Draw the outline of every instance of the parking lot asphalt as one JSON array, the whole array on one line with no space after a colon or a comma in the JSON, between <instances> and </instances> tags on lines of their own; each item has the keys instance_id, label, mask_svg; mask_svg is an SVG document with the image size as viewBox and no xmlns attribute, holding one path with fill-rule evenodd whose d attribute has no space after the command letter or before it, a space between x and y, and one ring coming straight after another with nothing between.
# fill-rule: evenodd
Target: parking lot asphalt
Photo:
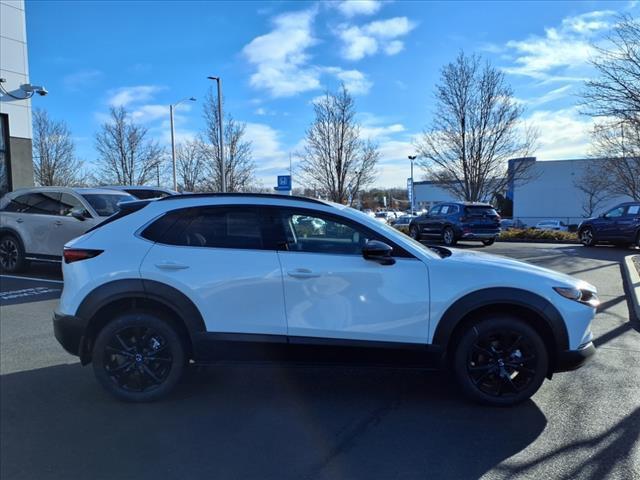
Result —
<instances>
[{"instance_id":1,"label":"parking lot asphalt","mask_svg":"<svg viewBox=\"0 0 640 480\"><path fill-rule=\"evenodd\" d=\"M577 276L597 286L603 303L593 325L598 352L591 362L578 371L554 375L531 400L513 408L484 408L464 401L446 373L383 369L228 365L191 370L183 383L169 399L152 404L123 404L106 395L94 380L91 366L82 368L75 358L65 353L53 337L50 317L57 301L32 299L23 303L0 306L0 477L8 479L148 479L152 478L315 479L389 479L558 478L567 479L640 478L640 325L630 314L621 274L621 261L630 251L606 247L591 249L570 245L496 243L493 247L462 246L524 260ZM8 283L0 276L1 291Z\"/></svg>"}]
</instances>

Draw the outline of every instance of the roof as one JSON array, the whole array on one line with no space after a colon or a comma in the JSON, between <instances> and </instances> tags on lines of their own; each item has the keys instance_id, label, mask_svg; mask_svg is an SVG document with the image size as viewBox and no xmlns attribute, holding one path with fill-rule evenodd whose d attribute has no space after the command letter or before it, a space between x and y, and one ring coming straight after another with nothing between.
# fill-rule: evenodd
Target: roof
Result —
<instances>
[{"instance_id":1,"label":"roof","mask_svg":"<svg viewBox=\"0 0 640 480\"><path fill-rule=\"evenodd\" d=\"M95 187L97 188L89 187L72 187L50 186L36 186L32 187L25 187L13 190L11 194L44 191L51 191L72 193L73 192L80 194L107 194L112 195L116 194L129 195L125 192L106 188Z\"/></svg>"},{"instance_id":2,"label":"roof","mask_svg":"<svg viewBox=\"0 0 640 480\"><path fill-rule=\"evenodd\" d=\"M307 197L289 195L257 193L191 193L187 194L180 194L166 197L156 200L159 202L174 201L183 199L206 198L259 198L274 199L291 200L317 204L325 205L331 205L330 202L326 202L321 200Z\"/></svg>"}]
</instances>

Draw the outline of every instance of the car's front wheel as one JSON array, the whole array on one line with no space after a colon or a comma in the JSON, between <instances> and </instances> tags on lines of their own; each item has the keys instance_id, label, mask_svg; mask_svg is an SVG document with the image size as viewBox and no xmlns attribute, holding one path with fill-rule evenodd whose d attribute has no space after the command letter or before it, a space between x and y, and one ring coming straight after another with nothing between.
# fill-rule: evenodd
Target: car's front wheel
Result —
<instances>
[{"instance_id":1,"label":"car's front wheel","mask_svg":"<svg viewBox=\"0 0 640 480\"><path fill-rule=\"evenodd\" d=\"M455 233L451 227L446 227L443 231L443 243L448 246L453 246L457 243L457 239L455 237Z\"/></svg>"},{"instance_id":2,"label":"car's front wheel","mask_svg":"<svg viewBox=\"0 0 640 480\"><path fill-rule=\"evenodd\" d=\"M411 225L409 228L409 234L412 239L420 241L420 234L419 229L417 225Z\"/></svg>"},{"instance_id":3,"label":"car's front wheel","mask_svg":"<svg viewBox=\"0 0 640 480\"><path fill-rule=\"evenodd\" d=\"M16 273L25 269L27 265L27 262L25 258L25 253L21 243L14 235L6 234L0 238L0 266L2 270L7 273Z\"/></svg>"},{"instance_id":4,"label":"car's front wheel","mask_svg":"<svg viewBox=\"0 0 640 480\"><path fill-rule=\"evenodd\" d=\"M591 227L585 227L580 231L580 235L579 235L581 243L585 246L590 247L595 246L595 239L593 231Z\"/></svg>"},{"instance_id":5,"label":"car's front wheel","mask_svg":"<svg viewBox=\"0 0 640 480\"><path fill-rule=\"evenodd\" d=\"M472 399L481 403L496 406L509 406L517 404L529 398L539 389L548 371L548 355L545 345L540 336L532 327L517 318L505 315L486 319L470 326L464 331L453 354L453 366L457 380L464 393Z\"/></svg>"},{"instance_id":6,"label":"car's front wheel","mask_svg":"<svg viewBox=\"0 0 640 480\"><path fill-rule=\"evenodd\" d=\"M99 334L95 342L92 357L94 372L99 383L111 394L122 400L134 402L153 401L169 393L181 378L187 360L183 342L176 330L169 322L152 313L140 311L124 313L106 325Z\"/></svg>"}]
</instances>

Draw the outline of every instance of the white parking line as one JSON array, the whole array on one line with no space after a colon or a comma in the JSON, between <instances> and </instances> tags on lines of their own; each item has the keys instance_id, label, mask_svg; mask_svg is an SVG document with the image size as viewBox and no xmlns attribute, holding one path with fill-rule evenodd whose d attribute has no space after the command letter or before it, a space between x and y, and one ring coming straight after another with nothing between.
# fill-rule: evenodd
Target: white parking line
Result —
<instances>
[{"instance_id":1,"label":"white parking line","mask_svg":"<svg viewBox=\"0 0 640 480\"><path fill-rule=\"evenodd\" d=\"M5 278L16 279L20 279L36 281L48 282L53 283L57 283L61 284L65 282L58 280L46 279L34 277L19 276L9 275L2 274L1 276L0 274L0 279Z\"/></svg>"}]
</instances>

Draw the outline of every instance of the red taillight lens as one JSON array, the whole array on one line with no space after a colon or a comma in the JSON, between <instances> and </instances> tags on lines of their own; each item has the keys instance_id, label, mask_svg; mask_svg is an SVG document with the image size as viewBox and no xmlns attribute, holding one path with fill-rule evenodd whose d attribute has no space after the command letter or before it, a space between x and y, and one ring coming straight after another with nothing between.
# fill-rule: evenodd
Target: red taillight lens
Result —
<instances>
[{"instance_id":1,"label":"red taillight lens","mask_svg":"<svg viewBox=\"0 0 640 480\"><path fill-rule=\"evenodd\" d=\"M82 249L64 249L63 255L65 263L71 263L96 257L101 254L104 250Z\"/></svg>"}]
</instances>

